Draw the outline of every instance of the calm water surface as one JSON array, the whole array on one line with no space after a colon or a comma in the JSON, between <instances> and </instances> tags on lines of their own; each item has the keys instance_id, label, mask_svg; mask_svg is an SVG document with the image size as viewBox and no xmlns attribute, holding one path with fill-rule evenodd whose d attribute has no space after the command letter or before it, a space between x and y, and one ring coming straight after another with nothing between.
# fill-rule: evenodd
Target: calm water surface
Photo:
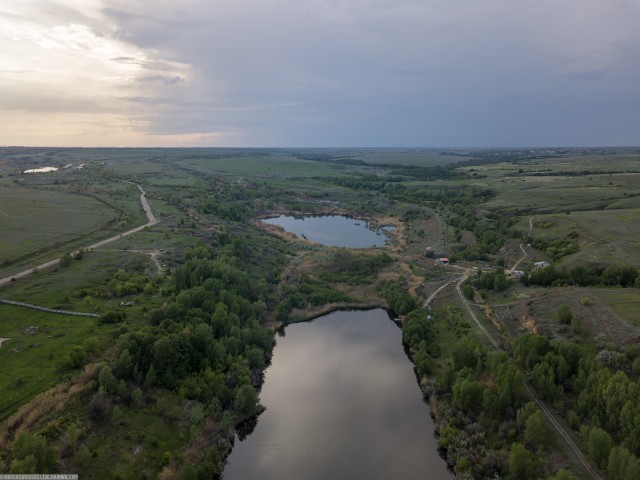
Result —
<instances>
[{"instance_id":1,"label":"calm water surface","mask_svg":"<svg viewBox=\"0 0 640 480\"><path fill-rule=\"evenodd\" d=\"M296 217L282 215L276 218L264 219L265 223L277 225L301 237L305 236L310 240L324 245L353 248L380 247L385 245L386 237L382 231L377 232L367 228L366 222L342 216L330 216Z\"/></svg>"},{"instance_id":2,"label":"calm water surface","mask_svg":"<svg viewBox=\"0 0 640 480\"><path fill-rule=\"evenodd\" d=\"M276 479L316 480L369 479L437 480L454 478L438 454L433 424L401 342L401 331L390 321L386 311L378 310L335 312L308 323L289 325L275 348L272 364L268 369L260 397L266 411L259 416L256 429L242 441L237 438L223 475L223 480Z\"/></svg>"}]
</instances>

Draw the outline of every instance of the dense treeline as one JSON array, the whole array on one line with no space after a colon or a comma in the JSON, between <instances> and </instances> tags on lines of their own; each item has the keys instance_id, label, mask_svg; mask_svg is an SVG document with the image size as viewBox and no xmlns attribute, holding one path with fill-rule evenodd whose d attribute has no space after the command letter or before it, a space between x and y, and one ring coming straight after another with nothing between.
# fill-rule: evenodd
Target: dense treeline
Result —
<instances>
[{"instance_id":1,"label":"dense treeline","mask_svg":"<svg viewBox=\"0 0 640 480\"><path fill-rule=\"evenodd\" d=\"M573 177L578 176L601 175L610 175L623 173L618 170L604 170L600 169L594 170L566 170L562 171L549 169L545 169L534 171L526 171L522 169L512 175L516 176L538 176L542 177L547 176L554 176ZM635 173L640 173L636 170L627 169L624 173Z\"/></svg>"},{"instance_id":2,"label":"dense treeline","mask_svg":"<svg viewBox=\"0 0 640 480\"><path fill-rule=\"evenodd\" d=\"M533 479L549 476L551 467L545 463L546 456L555 447L541 411L535 404L526 401L524 375L505 352L490 352L476 340L468 335L469 325L461 309L454 305L445 305L434 310L432 320L424 311L414 310L406 316L403 328L403 342L410 352L422 383L428 385L427 391L436 394L437 424L441 453L461 478L490 478ZM438 336L441 330L452 332L457 339L445 351ZM434 375L438 382L426 380ZM433 368L436 363L440 365L440 369Z\"/></svg>"},{"instance_id":3,"label":"dense treeline","mask_svg":"<svg viewBox=\"0 0 640 480\"><path fill-rule=\"evenodd\" d=\"M405 315L416 309L417 305L414 299L398 281L389 281L384 286L384 295L390 310L397 315Z\"/></svg>"},{"instance_id":4,"label":"dense treeline","mask_svg":"<svg viewBox=\"0 0 640 480\"><path fill-rule=\"evenodd\" d=\"M550 266L534 270L530 273L521 277L521 281L526 285L549 286L553 286L572 285L584 287L589 286L617 286L626 288L631 287L640 288L640 271L634 267L629 265L623 266L584 266L580 265L570 268L560 268L550 265Z\"/></svg>"},{"instance_id":5,"label":"dense treeline","mask_svg":"<svg viewBox=\"0 0 640 480\"><path fill-rule=\"evenodd\" d=\"M633 344L618 352L603 342L595 346L583 346L567 341L552 341L544 336L526 333L513 343L513 359L506 352L490 352L476 340L466 334L464 315L458 307L447 305L434 310L432 318L419 308L408 313L403 324L403 342L412 357L418 374L437 399L439 443L442 453L458 474L478 478L497 476L514 479L552 478L552 466L547 461L555 446L544 416L535 404L526 400L524 371L530 383L542 399L554 405L558 411L565 412L568 423L580 433L585 450L594 464L614 480L636 479L640 474L640 407L637 403L640 393L640 347ZM452 332L457 339L448 349L443 349L439 331ZM560 470L553 478L576 478L567 471ZM427 380L435 374L438 382Z\"/></svg>"},{"instance_id":6,"label":"dense treeline","mask_svg":"<svg viewBox=\"0 0 640 480\"><path fill-rule=\"evenodd\" d=\"M479 289L492 290L498 292L506 290L510 284L505 274L503 269L496 269L489 271L478 271L478 275L475 279L471 280L471 284L475 287Z\"/></svg>"},{"instance_id":7,"label":"dense treeline","mask_svg":"<svg viewBox=\"0 0 640 480\"><path fill-rule=\"evenodd\" d=\"M253 279L246 273L222 260L214 259L191 258L175 270L175 295L160 308L149 312L148 317L152 325L141 330L123 335L118 344L118 355L114 364L105 366L101 372L99 384L101 388L94 396L90 405L92 415L99 417L107 414L112 396L118 393L118 382L124 381L130 388L163 388L183 398L200 402L208 415L219 418L228 417L223 423L236 422L256 413L258 398L256 388L260 386L262 372L271 355L273 344L273 336L260 325L266 310L264 299L267 293L265 282ZM204 472L220 472L222 453L215 444L198 469Z\"/></svg>"},{"instance_id":8,"label":"dense treeline","mask_svg":"<svg viewBox=\"0 0 640 480\"><path fill-rule=\"evenodd\" d=\"M551 342L548 338L532 334L525 334L515 343L514 356L515 361L528 372L537 391L545 400L555 403L560 411L567 412L567 419L572 427L579 430L587 452L593 462L615 480L640 478L640 407L637 402L640 395L639 377L640 371L640 352L638 346L632 344L622 352L608 349L604 344L598 345L598 350L581 346L565 341Z\"/></svg>"}]
</instances>

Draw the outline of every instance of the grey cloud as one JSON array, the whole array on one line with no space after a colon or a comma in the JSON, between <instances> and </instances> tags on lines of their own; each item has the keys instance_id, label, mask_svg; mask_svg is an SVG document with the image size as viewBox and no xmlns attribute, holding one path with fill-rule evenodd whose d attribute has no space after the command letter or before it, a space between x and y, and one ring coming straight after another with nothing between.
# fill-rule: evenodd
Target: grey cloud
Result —
<instances>
[{"instance_id":1,"label":"grey cloud","mask_svg":"<svg viewBox=\"0 0 640 480\"><path fill-rule=\"evenodd\" d=\"M176 60L190 65L193 71L189 76L157 73L142 76L140 80L157 84L159 95L170 99L171 116L157 115L153 128L163 131L226 126L245 133L241 140L249 144L333 145L543 145L557 142L561 131L567 144L607 142L607 138L619 138L615 109L632 110L622 120L640 122L640 101L631 80L640 74L640 38L637 34L638 7L632 1L614 3L542 0L523 8L523 3L504 0L448 2L440 1L307 1L217 2L187 0L177 9L174 2L138 3L115 1L103 12L119 25L124 39L153 54L155 64L138 63L150 70L162 70ZM584 105L591 105L601 116L585 119ZM640 142L637 132L628 136L627 143Z\"/></svg>"},{"instance_id":2,"label":"grey cloud","mask_svg":"<svg viewBox=\"0 0 640 480\"><path fill-rule=\"evenodd\" d=\"M159 75L152 75L150 76L139 77L141 82L160 82L166 85L177 85L185 83L185 78L179 76L175 76L171 77Z\"/></svg>"}]
</instances>

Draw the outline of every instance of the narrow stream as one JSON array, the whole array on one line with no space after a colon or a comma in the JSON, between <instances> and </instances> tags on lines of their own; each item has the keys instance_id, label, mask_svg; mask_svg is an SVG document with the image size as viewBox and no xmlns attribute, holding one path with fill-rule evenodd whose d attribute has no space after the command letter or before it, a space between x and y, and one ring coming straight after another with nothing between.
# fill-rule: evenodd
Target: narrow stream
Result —
<instances>
[{"instance_id":1,"label":"narrow stream","mask_svg":"<svg viewBox=\"0 0 640 480\"><path fill-rule=\"evenodd\" d=\"M266 411L259 416L254 430L243 440L237 438L223 475L224 480L275 479L317 480L364 479L449 479L454 478L438 454L433 422L416 381L412 366L402 347L400 329L392 323L384 309L365 311L338 311L307 323L295 324L286 327L285 336L279 337L260 397Z\"/></svg>"}]
</instances>

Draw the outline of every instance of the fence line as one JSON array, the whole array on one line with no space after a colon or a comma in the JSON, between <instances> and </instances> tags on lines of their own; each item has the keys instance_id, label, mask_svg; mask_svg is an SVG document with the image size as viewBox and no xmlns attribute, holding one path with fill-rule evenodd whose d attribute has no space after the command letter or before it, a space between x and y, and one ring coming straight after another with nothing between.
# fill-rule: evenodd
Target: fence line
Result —
<instances>
[{"instance_id":1,"label":"fence line","mask_svg":"<svg viewBox=\"0 0 640 480\"><path fill-rule=\"evenodd\" d=\"M78 316L91 317L99 317L99 314L91 313L69 311L49 308L47 307L39 306L22 302L0 299L0 303L26 307L29 308L57 314L61 314Z\"/></svg>"}]
</instances>

